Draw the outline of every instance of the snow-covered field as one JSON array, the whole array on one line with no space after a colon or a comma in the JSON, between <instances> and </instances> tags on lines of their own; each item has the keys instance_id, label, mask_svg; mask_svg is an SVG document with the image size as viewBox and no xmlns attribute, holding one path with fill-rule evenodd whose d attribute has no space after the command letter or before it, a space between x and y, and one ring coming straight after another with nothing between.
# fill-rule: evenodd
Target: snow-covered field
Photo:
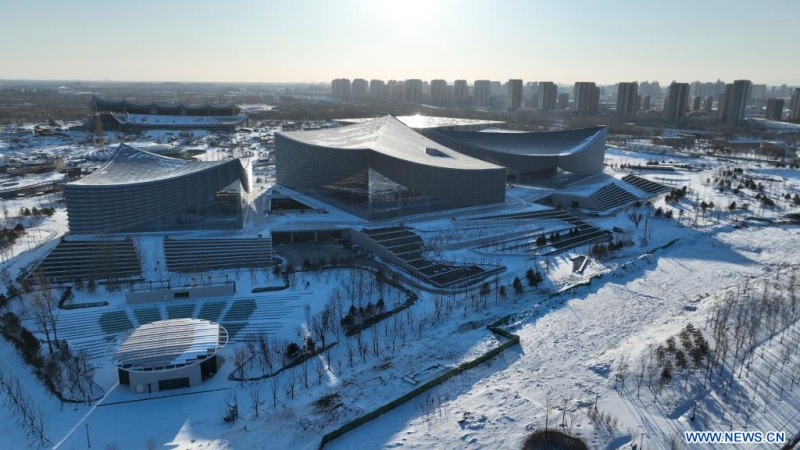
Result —
<instances>
[{"instance_id":1,"label":"snow-covered field","mask_svg":"<svg viewBox=\"0 0 800 450\"><path fill-rule=\"evenodd\" d=\"M800 228L794 225L772 225L747 218L756 215L773 221L798 208L783 195L798 193L800 174L795 170L745 166L744 176L762 177L763 191L777 202L775 207L759 207L752 188L719 187L714 178L725 178L730 165L704 159L705 171L642 175L675 188L688 187L682 202L665 202L662 194L651 206L674 215L648 219L648 236L628 218L627 209L600 216L581 215L581 219L604 229L629 229L635 243L609 258L593 259L582 274L572 273L572 257L590 252L587 245L562 254L536 259L512 255L488 257L463 244L496 234L528 231L526 225L465 227L448 212L403 221L426 239L439 238L443 247L432 252L440 259L504 265L508 270L491 283L492 293L483 301L464 293L446 294L417 290L421 299L412 307L353 337L329 330L328 341L338 345L294 369L263 381L243 383L228 380L240 340L224 348L221 372L199 387L137 396L116 384L116 370L105 355L94 358L95 381L107 395L91 404L62 404L48 393L8 343L0 342L2 372L17 377L34 403L44 412L47 446L63 449L101 448L260 449L283 448L317 448L323 434L414 389L408 379L428 380L434 373L473 359L505 341L485 328L499 318L514 314L506 329L520 336L522 343L482 365L461 374L328 444L325 448L518 448L527 434L546 425L560 427L584 439L592 449L628 448L632 442L652 449L668 448L679 431L744 429L739 397L752 395L747 429L799 432L800 389L772 393L764 388L770 367L784 364L787 370L797 370L798 354L783 357L777 343L763 342L751 371L722 395L722 377L712 378L707 389L683 391L684 375L679 375L659 393L645 386L638 397L634 373L642 356L691 323L711 338L707 320L724 294L748 280L757 283L786 276L800 262L795 250L800 244ZM302 306L308 304L315 315L340 292L344 305L377 301L378 292L347 299L350 271L336 270L297 274L293 289L252 295L252 287L281 284L278 278L266 272L220 271L212 276L237 278L237 298L253 298L260 306L285 297L294 306L275 323L270 339L299 342L308 330ZM11 249L3 266L12 275L43 255L66 230L65 212L61 207L51 219L25 219L28 231ZM9 448L36 447L39 440L27 434L9 407L0 412L0 429ZM509 285L529 267L546 271L545 283L518 296ZM540 194L525 188L513 188L503 212L543 209L531 203ZM108 300L107 310L130 310L121 293L101 290L97 293L76 292L76 301ZM290 229L307 221L330 221L345 216L334 211L308 219L286 214L267 223ZM609 164L638 164L664 158L611 150L607 156ZM143 236L145 273L154 272L159 238ZM223 422L226 406L236 398L240 417L233 425ZM228 153L209 143L198 143L196 150L206 150L205 158L225 157ZM796 341L799 330L795 321L772 340ZM12 212L47 199L25 198L5 203ZM12 304L27 326L36 329L24 302ZM60 311L64 325L76 320L82 311ZM631 364L626 382L617 381L621 362ZM387 304L401 303L400 293L386 293ZM497 284L509 287L505 299L494 290ZM696 399L701 419L689 420ZM750 204L749 209L729 208L732 201ZM608 174L620 178L624 173L610 168ZM255 136L240 138L248 147ZM565 290L561 296L549 296L555 290Z\"/></svg>"}]
</instances>

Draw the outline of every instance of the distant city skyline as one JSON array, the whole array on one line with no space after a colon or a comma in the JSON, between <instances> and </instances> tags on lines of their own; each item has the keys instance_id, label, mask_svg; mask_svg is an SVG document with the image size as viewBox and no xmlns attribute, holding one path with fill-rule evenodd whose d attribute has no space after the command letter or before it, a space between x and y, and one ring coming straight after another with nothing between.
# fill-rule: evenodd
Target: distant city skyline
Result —
<instances>
[{"instance_id":1,"label":"distant city skyline","mask_svg":"<svg viewBox=\"0 0 800 450\"><path fill-rule=\"evenodd\" d=\"M143 0L135 4L90 0L75 2L45 0L38 2L5 2L0 8L0 79L225 82L305 82L328 83L334 78L446 80L451 86L455 80L493 80L554 81L565 86L581 80L607 85L625 81L657 81L661 83L747 79L755 84L800 85L800 65L795 48L800 39L800 29L793 24L800 15L800 3L793 0L767 0L756 2L665 0L640 1L622 0L600 4L587 0L569 2L509 0L504 2L441 0L406 0L400 3L361 0L260 2L253 0L170 2Z\"/></svg>"}]
</instances>

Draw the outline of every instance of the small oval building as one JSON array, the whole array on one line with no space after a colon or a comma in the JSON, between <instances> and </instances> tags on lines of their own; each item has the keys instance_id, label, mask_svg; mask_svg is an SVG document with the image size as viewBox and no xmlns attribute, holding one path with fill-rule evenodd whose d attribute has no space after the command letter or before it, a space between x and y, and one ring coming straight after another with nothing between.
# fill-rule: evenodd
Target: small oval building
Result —
<instances>
[{"instance_id":1,"label":"small oval building","mask_svg":"<svg viewBox=\"0 0 800 450\"><path fill-rule=\"evenodd\" d=\"M113 359L118 369L119 381L120 385L128 385L133 393L148 393L171 389L197 386L204 380L216 374L219 366L217 354L228 342L228 334L224 327L216 323L198 319L172 319L149 323L119 337Z\"/></svg>"}]
</instances>

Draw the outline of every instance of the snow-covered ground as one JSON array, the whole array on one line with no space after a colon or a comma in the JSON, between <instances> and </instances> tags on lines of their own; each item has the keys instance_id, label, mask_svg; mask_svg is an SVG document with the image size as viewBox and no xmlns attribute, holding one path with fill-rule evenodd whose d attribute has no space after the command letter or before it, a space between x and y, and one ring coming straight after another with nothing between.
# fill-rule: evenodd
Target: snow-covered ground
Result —
<instances>
[{"instance_id":1,"label":"snow-covered ground","mask_svg":"<svg viewBox=\"0 0 800 450\"><path fill-rule=\"evenodd\" d=\"M108 395L90 404L60 404L45 390L7 342L0 342L3 372L19 377L31 399L44 411L48 444L62 449L103 448L147 448L218 449L317 448L323 434L412 390L408 379L430 377L432 373L473 359L505 341L486 329L486 325L508 314L515 314L507 329L521 337L521 345L448 381L328 444L325 448L518 448L528 432L563 422L593 448L627 448L632 441L648 448L666 448L677 431L696 429L728 429L732 408L713 407L724 402L717 387L697 394L704 420L691 422L677 379L658 397L650 391L637 398L631 375L622 389L614 379L621 361L629 361L633 372L639 357L691 323L704 330L715 303L730 289L749 279L764 280L797 266L800 229L793 225L774 226L747 218L755 215L774 220L798 208L779 196L798 193L799 171L743 165L737 180L747 175L765 184L763 192L776 199L777 207L759 207L753 188L718 187L716 180L734 165L706 158L693 161L706 170L642 175L675 188L688 187L682 202L665 202L662 194L651 207L673 212L673 218L648 218L648 236L629 219L627 209L596 217L575 213L596 227L628 229L635 243L607 259L591 261L582 274L572 272L572 256L589 254L588 246L545 258L508 255L485 256L468 245L486 236L535 230L536 226L498 224L466 227L462 218L544 208L531 202L542 196L541 190L517 187L510 190L504 207L465 211L453 220L453 211L402 220L429 241L438 238L443 246L432 253L443 260L500 264L508 269L490 283L493 290L484 304L464 293L444 294L420 290L417 304L363 332L361 338L330 332L328 342L339 342L331 350L280 376L246 384L228 380L236 349L245 345L234 341L221 352L224 362L219 374L198 387L148 395L134 395L116 384L116 370L102 351L91 362L97 367L95 381ZM347 299L350 271L335 270L297 274L293 289L252 295L252 287L281 284L272 273L227 270L202 275L237 279L236 299L253 298L261 308L281 300L291 306L271 324L270 338L298 342L307 329L302 305L308 304L315 315L340 291L346 309L351 303L377 301L378 293ZM66 230L66 214L61 206L51 219L24 219L28 231L15 245L3 266L13 277L44 254ZM749 429L798 432L799 388L763 412L765 396L749 420ZM333 209L321 214L288 214L266 218L267 226L288 229L340 222L358 227L363 221ZM141 235L145 273L190 283L192 275L169 274L152 262L161 259L159 236ZM0 411L0 427L10 448L36 447L37 439L27 436L9 409ZM136 317L122 293L100 290L95 295L79 290L75 301L109 301L103 311L124 311ZM509 284L531 266L547 272L544 283L517 296ZM608 176L623 177L613 164L638 164L665 157L610 150ZM203 134L194 145L209 159L229 157L232 151ZM236 397L241 418L233 426L223 422L226 403ZM22 198L3 203L11 211L39 205L47 198ZM767 362L754 361L753 376L760 378L779 354L767 347ZM76 310L59 312L66 327L88 313ZM25 324L36 329L24 303L13 304ZM247 150L258 135L235 136ZM401 293L386 293L387 304L401 303ZM102 340L95 321L84 330ZM728 209L732 202L750 204L748 210ZM494 286L508 286L506 299L496 294ZM798 330L794 323L785 337L791 343ZM752 381L746 379L736 385L753 392ZM596 408L611 426L589 415ZM563 295L551 297L553 291L567 289ZM172 135L147 138L168 141Z\"/></svg>"}]
</instances>

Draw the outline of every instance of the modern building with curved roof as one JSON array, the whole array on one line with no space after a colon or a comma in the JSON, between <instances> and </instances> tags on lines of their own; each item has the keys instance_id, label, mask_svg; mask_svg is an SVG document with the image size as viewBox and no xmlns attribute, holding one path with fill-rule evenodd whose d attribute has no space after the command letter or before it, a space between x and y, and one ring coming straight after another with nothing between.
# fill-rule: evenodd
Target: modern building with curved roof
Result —
<instances>
[{"instance_id":1,"label":"modern building with curved roof","mask_svg":"<svg viewBox=\"0 0 800 450\"><path fill-rule=\"evenodd\" d=\"M559 170L582 176L602 173L608 128L601 126L588 128L547 132L482 132L443 130L428 130L424 134L431 139L466 155L502 166L507 169L509 181L525 183L542 181L555 176Z\"/></svg>"},{"instance_id":2,"label":"modern building with curved roof","mask_svg":"<svg viewBox=\"0 0 800 450\"><path fill-rule=\"evenodd\" d=\"M276 180L279 184L322 199L359 216L374 219L459 207L489 204L503 202L505 197L505 168L465 155L421 135L393 116L385 116L354 125L322 130L276 133L275 141Z\"/></svg>"},{"instance_id":3,"label":"modern building with curved roof","mask_svg":"<svg viewBox=\"0 0 800 450\"><path fill-rule=\"evenodd\" d=\"M248 116L244 114L232 116L208 116L174 115L134 114L110 113L111 117L116 123L116 128L125 132L136 132L153 129L174 130L199 129L213 131L233 132L238 127L247 122Z\"/></svg>"},{"instance_id":4,"label":"modern building with curved roof","mask_svg":"<svg viewBox=\"0 0 800 450\"><path fill-rule=\"evenodd\" d=\"M125 100L107 100L93 95L90 105L93 114L88 118L87 127L94 129L96 120L101 120L104 129L128 132L137 132L154 129L180 130L197 129L215 131L233 132L240 126L248 121L248 116L241 113L241 108L234 104L209 104L189 105L181 103L136 103Z\"/></svg>"},{"instance_id":5,"label":"modern building with curved roof","mask_svg":"<svg viewBox=\"0 0 800 450\"><path fill-rule=\"evenodd\" d=\"M106 164L93 173L77 181L64 185L64 194L68 215L69 226L72 233L83 234L105 233L129 230L155 230L243 228L243 206L240 190L251 190L250 162L246 160L234 159L222 161L199 161L170 158L121 144Z\"/></svg>"},{"instance_id":6,"label":"modern building with curved roof","mask_svg":"<svg viewBox=\"0 0 800 450\"><path fill-rule=\"evenodd\" d=\"M126 100L114 100L104 99L97 96L93 96L90 105L93 112L113 112L127 114L168 115L211 116L235 116L241 114L241 109L236 105L231 103L225 104L205 104L189 105L181 103L137 103Z\"/></svg>"},{"instance_id":7,"label":"modern building with curved roof","mask_svg":"<svg viewBox=\"0 0 800 450\"><path fill-rule=\"evenodd\" d=\"M128 385L133 393L148 393L171 389L197 386L205 379L217 373L218 368L217 353L228 343L228 331L217 323L199 319L184 318L152 322L141 326L119 337L113 359L117 367L120 385Z\"/></svg>"}]
</instances>

